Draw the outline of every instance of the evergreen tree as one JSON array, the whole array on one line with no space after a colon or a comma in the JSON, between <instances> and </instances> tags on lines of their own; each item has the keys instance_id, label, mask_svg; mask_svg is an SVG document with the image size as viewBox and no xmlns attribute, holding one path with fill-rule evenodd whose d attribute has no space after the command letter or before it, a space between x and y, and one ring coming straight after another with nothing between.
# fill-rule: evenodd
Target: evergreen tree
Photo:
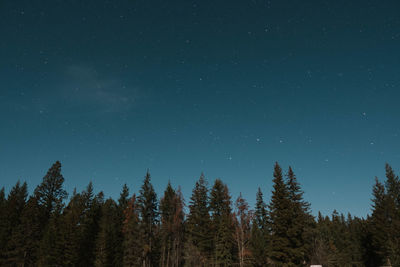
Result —
<instances>
[{"instance_id":1,"label":"evergreen tree","mask_svg":"<svg viewBox=\"0 0 400 267\"><path fill-rule=\"evenodd\" d=\"M270 239L268 224L268 218L267 207L263 199L263 194L260 188L258 188L256 199L256 208L254 214L254 218L252 222L250 246L252 254L253 264L256 267L267 266L268 262L268 242Z\"/></svg>"},{"instance_id":2,"label":"evergreen tree","mask_svg":"<svg viewBox=\"0 0 400 267\"><path fill-rule=\"evenodd\" d=\"M251 221L253 216L252 211L249 211L249 206L246 200L243 198L241 192L235 203L235 207L236 209L234 215L235 229L235 233L236 245L238 250L239 267L250 266L251 262L250 242L251 236Z\"/></svg>"},{"instance_id":3,"label":"evergreen tree","mask_svg":"<svg viewBox=\"0 0 400 267\"><path fill-rule=\"evenodd\" d=\"M235 231L232 218L231 203L231 198L227 187L220 179L216 179L210 194L210 208L212 219L212 228L214 232L215 256L215 266L231 266L235 260L236 252L236 248L234 239Z\"/></svg>"},{"instance_id":4,"label":"evergreen tree","mask_svg":"<svg viewBox=\"0 0 400 267\"><path fill-rule=\"evenodd\" d=\"M140 207L141 227L142 239L144 240L143 263L143 267L147 267L156 266L158 262L157 255L158 257L157 244L157 227L159 218L158 209L158 203L157 196L151 183L150 173L147 171L143 184L139 192L138 202Z\"/></svg>"},{"instance_id":5,"label":"evergreen tree","mask_svg":"<svg viewBox=\"0 0 400 267\"><path fill-rule=\"evenodd\" d=\"M209 211L208 192L207 184L203 172L196 183L191 196L189 204L189 212L186 225L187 233L187 241L185 247L185 264L188 266L207 266L211 264L212 252L212 240L211 223Z\"/></svg>"},{"instance_id":6,"label":"evergreen tree","mask_svg":"<svg viewBox=\"0 0 400 267\"><path fill-rule=\"evenodd\" d=\"M39 247L38 261L38 265L42 266L46 266L52 263L58 264L58 261L61 257L62 250L60 247L60 235L59 230L60 216L64 205L63 200L67 197L67 193L63 188L64 179L61 173L61 163L57 161L52 166L44 177L42 183L35 189L34 194L36 197L41 211L40 216L40 220L42 224L42 230L44 230Z\"/></svg>"},{"instance_id":7,"label":"evergreen tree","mask_svg":"<svg viewBox=\"0 0 400 267\"><path fill-rule=\"evenodd\" d=\"M161 266L180 266L182 261L182 255L183 247L182 249L183 241L183 222L184 218L183 209L183 201L179 190L178 194L172 187L169 182L164 193L164 195L160 202L161 224L161 230L160 234L161 238Z\"/></svg>"},{"instance_id":8,"label":"evergreen tree","mask_svg":"<svg viewBox=\"0 0 400 267\"><path fill-rule=\"evenodd\" d=\"M289 262L293 265L299 266L306 262L309 262L309 257L311 249L312 229L314 220L309 210L310 204L303 200L303 192L291 167L289 167L287 178L287 185L289 193L290 207L290 219L287 232L290 244L289 257Z\"/></svg>"},{"instance_id":9,"label":"evergreen tree","mask_svg":"<svg viewBox=\"0 0 400 267\"><path fill-rule=\"evenodd\" d=\"M104 204L102 208L102 214L100 223L99 227L99 233L96 242L95 265L96 267L109 266L115 266L114 262L115 258L118 239L117 226L116 220L118 219L117 212L117 205L113 199L107 199Z\"/></svg>"},{"instance_id":10,"label":"evergreen tree","mask_svg":"<svg viewBox=\"0 0 400 267\"><path fill-rule=\"evenodd\" d=\"M79 260L80 266L93 266L95 259L95 254L96 242L98 235L100 231L100 224L102 216L103 211L104 199L104 195L102 191L95 195L94 195L92 182L90 182L85 191L82 192L83 213L81 218L80 231Z\"/></svg>"},{"instance_id":11,"label":"evergreen tree","mask_svg":"<svg viewBox=\"0 0 400 267\"><path fill-rule=\"evenodd\" d=\"M63 213L61 227L61 237L63 240L63 266L79 266L80 243L82 236L82 219L84 211L84 203L81 194L77 194L75 188L70 200Z\"/></svg>"},{"instance_id":12,"label":"evergreen tree","mask_svg":"<svg viewBox=\"0 0 400 267\"><path fill-rule=\"evenodd\" d=\"M124 184L118 200L117 211L117 218L116 223L117 237L118 241L116 243L116 249L115 247L116 253L114 263L114 267L119 267L123 265L123 230L122 232L124 217L125 217L124 212L126 209L128 205L129 199L129 190L128 185Z\"/></svg>"},{"instance_id":13,"label":"evergreen tree","mask_svg":"<svg viewBox=\"0 0 400 267\"><path fill-rule=\"evenodd\" d=\"M388 255L387 257L390 261L392 265L396 266L400 265L400 180L398 176L394 172L390 165L386 164L385 168L386 172L386 181L385 183L387 195L386 196L386 203L388 211L388 226L390 234L387 245L388 249Z\"/></svg>"},{"instance_id":14,"label":"evergreen tree","mask_svg":"<svg viewBox=\"0 0 400 267\"><path fill-rule=\"evenodd\" d=\"M21 219L20 217L24 208L26 203L27 193L27 186L26 182L21 185L19 180L11 190L7 198L7 200L3 200L3 207L2 209L3 215L0 219L0 223L2 226L0 230L0 263L4 263L7 262L8 255L7 249L7 245L10 241L11 236L13 231L17 228L20 223Z\"/></svg>"},{"instance_id":15,"label":"evergreen tree","mask_svg":"<svg viewBox=\"0 0 400 267\"><path fill-rule=\"evenodd\" d=\"M141 239L139 215L139 208L137 200L135 193L129 201L128 200L127 206L124 212L125 218L123 224L123 267L140 267L142 264L143 258L142 260L143 255L142 244L143 240Z\"/></svg>"},{"instance_id":16,"label":"evergreen tree","mask_svg":"<svg viewBox=\"0 0 400 267\"><path fill-rule=\"evenodd\" d=\"M61 173L61 163L57 160L52 166L44 177L42 183L35 189L34 193L37 199L39 204L42 208L43 212L43 223L45 224L50 217L51 213L56 212L61 212L63 204L63 200L67 197L67 192L63 188L64 178Z\"/></svg>"},{"instance_id":17,"label":"evergreen tree","mask_svg":"<svg viewBox=\"0 0 400 267\"><path fill-rule=\"evenodd\" d=\"M36 266L38 255L38 250L43 230L42 231L43 226L41 223L40 217L38 215L41 211L38 200L35 196L31 196L28 201L24 208L20 217L21 223L16 227L12 233L11 239L7 246L8 257L8 261L10 265L23 266Z\"/></svg>"},{"instance_id":18,"label":"evergreen tree","mask_svg":"<svg viewBox=\"0 0 400 267\"><path fill-rule=\"evenodd\" d=\"M288 189L283 179L281 167L276 162L274 169L273 190L271 200L269 207L270 211L270 224L271 230L270 257L273 263L278 266L289 265L291 260L289 256L291 251L290 244L290 240L288 234L288 232L291 220L291 208Z\"/></svg>"},{"instance_id":19,"label":"evergreen tree","mask_svg":"<svg viewBox=\"0 0 400 267\"><path fill-rule=\"evenodd\" d=\"M40 266L63 266L63 245L61 235L60 227L61 223L60 222L60 218L59 214L55 214L53 213L47 225L40 243L39 246L38 260L37 265Z\"/></svg>"},{"instance_id":20,"label":"evergreen tree","mask_svg":"<svg viewBox=\"0 0 400 267\"><path fill-rule=\"evenodd\" d=\"M398 177L394 173L393 169L386 163L386 181L383 185L377 178L373 190L373 206L372 215L370 221L370 228L373 247L371 253L375 255L370 259L373 264L385 264L388 260L395 266L400 265L400 207L398 206L398 202L400 195L400 182Z\"/></svg>"}]
</instances>

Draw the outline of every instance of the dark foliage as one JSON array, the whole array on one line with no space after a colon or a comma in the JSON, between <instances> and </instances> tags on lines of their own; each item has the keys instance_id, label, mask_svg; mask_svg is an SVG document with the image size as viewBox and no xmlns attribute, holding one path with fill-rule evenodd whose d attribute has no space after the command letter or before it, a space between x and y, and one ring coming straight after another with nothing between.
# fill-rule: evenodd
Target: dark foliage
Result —
<instances>
[{"instance_id":1,"label":"dark foliage","mask_svg":"<svg viewBox=\"0 0 400 267\"><path fill-rule=\"evenodd\" d=\"M325 266L365 266L369 267L384 266L400 266L400 180L391 167L386 164L386 178L383 183L376 178L372 191L372 214L366 218L359 218L334 212L329 216L318 215L316 219L311 215L309 203L304 200L301 187L292 169L284 176L278 163L274 165L272 194L268 205L264 202L262 190L257 191L255 210L250 210L246 200L240 195L233 204L228 188L220 179L216 179L212 188L208 189L204 175L196 182L188 207L189 214L185 215L184 201L180 189L174 189L169 182L160 201L151 183L150 172L146 173L143 184L138 193L129 196L129 188L125 184L117 201L110 198L105 200L102 192L95 195L92 182L80 194L75 190L66 202L67 193L63 187L64 179L61 173L61 163L55 162L31 196L28 196L27 184L18 182L7 193L3 187L0 191L0 266L130 266L134 267L223 266L307 266L311 264L321 264Z\"/></svg>"}]
</instances>

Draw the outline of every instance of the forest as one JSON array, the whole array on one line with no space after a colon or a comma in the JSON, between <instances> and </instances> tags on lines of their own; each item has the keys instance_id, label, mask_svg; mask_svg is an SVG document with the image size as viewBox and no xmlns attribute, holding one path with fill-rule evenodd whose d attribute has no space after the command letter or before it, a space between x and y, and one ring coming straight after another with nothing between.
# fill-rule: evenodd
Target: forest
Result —
<instances>
[{"instance_id":1,"label":"forest","mask_svg":"<svg viewBox=\"0 0 400 267\"><path fill-rule=\"evenodd\" d=\"M252 209L241 195L233 199L226 184L218 178L210 186L202 173L196 182L189 200L184 201L180 188L174 188L169 182L162 195L158 197L152 185L150 173L146 173L141 187L137 193L131 193L125 184L118 199L105 198L103 192L95 193L93 184L89 183L82 192L73 191L69 197L63 186L64 180L61 170L61 163L57 161L52 166L32 194L28 194L27 183L18 182L6 192L4 186L0 192L0 266L117 266L166 267L189 266L308 266L315 263L324 266L400 266L400 180L391 167L386 163L386 177L383 182L376 178L372 191L371 213L365 219L334 212L330 216L312 215L310 205L303 197L303 190L292 169L284 170L276 163L273 170L273 185L271 199L264 199L261 187L256 194L256 205Z\"/></svg>"}]
</instances>

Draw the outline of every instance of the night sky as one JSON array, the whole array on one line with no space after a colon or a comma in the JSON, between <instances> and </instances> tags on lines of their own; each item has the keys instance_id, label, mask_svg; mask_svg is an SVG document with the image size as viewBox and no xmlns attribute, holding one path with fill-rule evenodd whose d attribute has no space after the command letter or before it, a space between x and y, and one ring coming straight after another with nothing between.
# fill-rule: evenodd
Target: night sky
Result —
<instances>
[{"instance_id":1,"label":"night sky","mask_svg":"<svg viewBox=\"0 0 400 267\"><path fill-rule=\"evenodd\" d=\"M227 183L234 198L240 193L253 205L257 189L260 185L268 202L271 193L273 165L277 160L285 170L292 165L315 215L320 210L326 215L335 210L365 217L370 211L374 176L384 178L384 165L387 161L397 172L400 168L400 6L399 0L387 1L296 1L280 0L202 1L100 0L42 1L2 0L0 6L0 182L9 190L18 179L27 181L31 191L39 183L49 167L58 159L62 162L66 188L70 193L75 186L80 191L92 180L96 191L104 190L106 196L117 197L124 183L128 184L132 192L137 192L148 168L159 197L170 179L174 187L180 185L187 201L202 170L211 185L217 177Z\"/></svg>"}]
</instances>

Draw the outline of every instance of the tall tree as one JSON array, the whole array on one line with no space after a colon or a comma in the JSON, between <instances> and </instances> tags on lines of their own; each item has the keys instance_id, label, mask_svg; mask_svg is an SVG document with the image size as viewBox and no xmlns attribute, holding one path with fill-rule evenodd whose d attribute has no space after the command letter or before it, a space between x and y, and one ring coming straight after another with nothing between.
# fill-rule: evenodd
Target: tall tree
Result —
<instances>
[{"instance_id":1,"label":"tall tree","mask_svg":"<svg viewBox=\"0 0 400 267\"><path fill-rule=\"evenodd\" d=\"M0 220L0 224L2 224L0 231L0 263L7 258L8 258L7 245L10 241L11 236L13 231L17 228L21 221L21 215L26 203L27 193L27 184L25 183L22 184L18 181L12 189L8 195L7 200L3 200L3 205L2 209L4 213Z\"/></svg>"},{"instance_id":2,"label":"tall tree","mask_svg":"<svg viewBox=\"0 0 400 267\"><path fill-rule=\"evenodd\" d=\"M114 264L115 267L119 267L123 265L123 230L124 212L126 209L128 205L129 199L129 190L128 185L124 184L118 200L117 211L116 225L117 237L116 247L115 249L116 253L115 257Z\"/></svg>"},{"instance_id":3,"label":"tall tree","mask_svg":"<svg viewBox=\"0 0 400 267\"><path fill-rule=\"evenodd\" d=\"M126 208L124 212L125 218L123 224L123 261L123 267L141 267L142 263L143 252L142 245L143 240L141 239L139 215L139 207L135 193L128 202Z\"/></svg>"},{"instance_id":4,"label":"tall tree","mask_svg":"<svg viewBox=\"0 0 400 267\"><path fill-rule=\"evenodd\" d=\"M384 264L389 260L393 265L397 266L400 262L400 207L397 205L400 198L400 182L398 176L395 175L393 169L386 163L386 179L385 184L382 183L376 178L375 184L373 188L373 200L372 213L370 223L370 227L372 238L373 249L372 253L376 256L370 260L379 264Z\"/></svg>"},{"instance_id":5,"label":"tall tree","mask_svg":"<svg viewBox=\"0 0 400 267\"><path fill-rule=\"evenodd\" d=\"M141 220L141 229L142 237L145 243L144 244L143 267L147 267L156 266L158 262L157 255L158 254L157 247L157 228L159 219L158 208L158 203L157 196L151 183L151 179L149 171L147 171L143 184L139 192L138 203L139 203Z\"/></svg>"},{"instance_id":6,"label":"tall tree","mask_svg":"<svg viewBox=\"0 0 400 267\"><path fill-rule=\"evenodd\" d=\"M38 259L37 266L63 266L63 241L61 233L61 218L59 214L52 213L45 230L42 238L39 245Z\"/></svg>"},{"instance_id":7,"label":"tall tree","mask_svg":"<svg viewBox=\"0 0 400 267\"><path fill-rule=\"evenodd\" d=\"M40 241L42 237L43 227L39 215L41 210L39 205L38 200L35 196L31 196L28 201L23 210L20 219L21 223L15 228L12 234L11 239L7 247L8 257L8 261L11 265L22 266L33 266L37 265L38 251Z\"/></svg>"},{"instance_id":8,"label":"tall tree","mask_svg":"<svg viewBox=\"0 0 400 267\"><path fill-rule=\"evenodd\" d=\"M118 219L117 212L117 205L113 199L107 199L103 205L99 231L98 236L96 242L96 250L95 267L111 266L115 266L116 245L118 241L117 228L116 229L117 224L116 220Z\"/></svg>"},{"instance_id":9,"label":"tall tree","mask_svg":"<svg viewBox=\"0 0 400 267\"><path fill-rule=\"evenodd\" d=\"M206 181L203 172L196 183L191 196L189 204L189 212L186 225L187 235L187 241L185 247L185 264L188 266L208 266L211 264L212 254L212 242L211 221L209 211L208 190Z\"/></svg>"},{"instance_id":10,"label":"tall tree","mask_svg":"<svg viewBox=\"0 0 400 267\"><path fill-rule=\"evenodd\" d=\"M303 192L291 167L289 167L287 178L287 185L289 193L290 209L290 221L288 227L287 234L290 242L289 261L298 266L310 260L309 256L311 251L311 244L314 220L310 212L310 204L303 199Z\"/></svg>"},{"instance_id":11,"label":"tall tree","mask_svg":"<svg viewBox=\"0 0 400 267\"><path fill-rule=\"evenodd\" d=\"M38 254L38 265L45 266L53 262L57 264L61 257L62 250L60 236L60 216L62 212L64 204L63 201L67 196L67 192L63 189L64 178L61 173L61 163L58 161L52 165L52 166L44 177L41 184L35 189L34 194L36 196L41 211L40 216L40 220L44 227L42 227L43 231L43 237L40 242Z\"/></svg>"},{"instance_id":12,"label":"tall tree","mask_svg":"<svg viewBox=\"0 0 400 267\"><path fill-rule=\"evenodd\" d=\"M182 262L183 240L183 235L184 231L183 224L184 217L183 208L183 200L180 191L176 192L169 182L160 203L161 223L161 230L160 234L161 240L161 261L160 265L163 267L180 266Z\"/></svg>"},{"instance_id":13,"label":"tall tree","mask_svg":"<svg viewBox=\"0 0 400 267\"><path fill-rule=\"evenodd\" d=\"M61 212L63 204L63 200L67 197L67 192L63 189L64 178L61 173L61 163L57 160L52 166L44 177L41 184L35 189L34 193L38 200L39 205L42 207L44 213L43 214L44 223L50 218L50 214L54 212Z\"/></svg>"},{"instance_id":14,"label":"tall tree","mask_svg":"<svg viewBox=\"0 0 400 267\"><path fill-rule=\"evenodd\" d=\"M104 199L104 195L102 191L95 195L92 183L90 182L85 191L82 192L82 199L84 207L82 218L81 229L81 234L79 250L79 261L82 266L92 266L95 260L95 256L96 240L100 230L100 224L102 216L103 211Z\"/></svg>"},{"instance_id":15,"label":"tall tree","mask_svg":"<svg viewBox=\"0 0 400 267\"><path fill-rule=\"evenodd\" d=\"M269 205L270 213L271 241L270 246L270 258L275 265L281 266L290 264L290 240L288 234L289 227L291 220L291 207L289 197L289 192L282 176L282 169L277 162L274 167L274 173L272 197Z\"/></svg>"},{"instance_id":16,"label":"tall tree","mask_svg":"<svg viewBox=\"0 0 400 267\"><path fill-rule=\"evenodd\" d=\"M235 232L231 207L231 198L227 187L220 179L216 179L214 184L210 193L210 208L212 219L212 228L214 232L215 255L214 256L215 266L230 266L234 263L236 255L236 249L234 237Z\"/></svg>"},{"instance_id":17,"label":"tall tree","mask_svg":"<svg viewBox=\"0 0 400 267\"><path fill-rule=\"evenodd\" d=\"M81 194L76 193L76 189L74 189L73 193L70 200L63 213L61 227L60 231L61 233L61 237L63 240L63 265L68 266L78 266L79 264L80 242L82 238L82 219L84 212L84 202Z\"/></svg>"},{"instance_id":18,"label":"tall tree","mask_svg":"<svg viewBox=\"0 0 400 267\"><path fill-rule=\"evenodd\" d=\"M263 199L263 193L259 187L256 196L256 206L252 223L251 232L250 248L252 253L253 265L257 267L267 266L268 262L268 244L270 237L268 225L268 218L267 207Z\"/></svg>"},{"instance_id":19,"label":"tall tree","mask_svg":"<svg viewBox=\"0 0 400 267\"><path fill-rule=\"evenodd\" d=\"M251 260L250 242L251 236L251 223L253 216L252 211L249 211L249 206L246 200L243 198L241 192L235 203L235 211L234 215L235 229L235 234L236 244L238 251L239 266L242 267L246 266L250 266Z\"/></svg>"}]
</instances>

